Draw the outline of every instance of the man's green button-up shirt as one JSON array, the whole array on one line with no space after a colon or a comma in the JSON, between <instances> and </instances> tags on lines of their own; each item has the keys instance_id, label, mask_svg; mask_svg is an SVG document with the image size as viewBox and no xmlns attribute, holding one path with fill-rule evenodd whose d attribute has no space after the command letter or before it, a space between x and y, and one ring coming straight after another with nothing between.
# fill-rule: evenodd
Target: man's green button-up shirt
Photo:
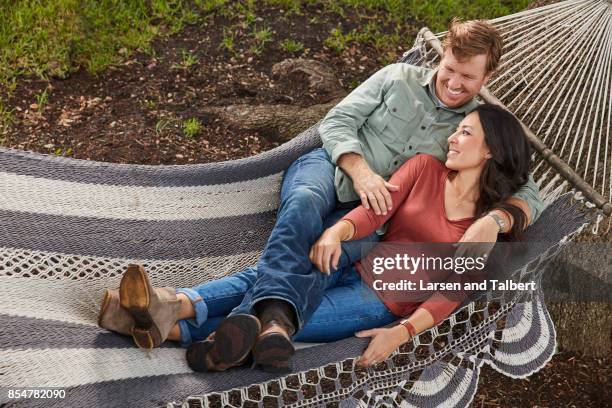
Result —
<instances>
[{"instance_id":1,"label":"man's green button-up shirt","mask_svg":"<svg viewBox=\"0 0 612 408\"><path fill-rule=\"evenodd\" d=\"M433 81L436 71L403 63L396 63L384 67L369 78L353 91L329 112L321 123L319 129L324 146L335 164L340 156L346 153L356 153L362 155L373 171L387 179L408 159L418 153L426 153L436 156L440 161L445 161L448 148L448 138L455 130L461 120L479 104L475 99L458 108L449 108L444 106L435 95ZM338 199L342 202L354 201L359 199L353 188L352 180L337 166L335 180ZM542 206L537 194L539 190L531 178L516 196L530 204L533 221L537 218Z\"/></svg>"}]
</instances>

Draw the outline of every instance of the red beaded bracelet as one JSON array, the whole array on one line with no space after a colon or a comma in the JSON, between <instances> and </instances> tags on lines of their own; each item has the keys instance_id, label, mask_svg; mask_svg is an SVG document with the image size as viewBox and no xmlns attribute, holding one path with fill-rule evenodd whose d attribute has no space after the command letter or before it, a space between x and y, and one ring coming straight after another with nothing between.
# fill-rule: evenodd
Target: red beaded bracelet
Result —
<instances>
[{"instance_id":1,"label":"red beaded bracelet","mask_svg":"<svg viewBox=\"0 0 612 408\"><path fill-rule=\"evenodd\" d=\"M410 335L410 338L413 338L417 335L416 330L412 324L413 323L409 322L407 319L400 322L401 326L402 325L406 328Z\"/></svg>"}]
</instances>

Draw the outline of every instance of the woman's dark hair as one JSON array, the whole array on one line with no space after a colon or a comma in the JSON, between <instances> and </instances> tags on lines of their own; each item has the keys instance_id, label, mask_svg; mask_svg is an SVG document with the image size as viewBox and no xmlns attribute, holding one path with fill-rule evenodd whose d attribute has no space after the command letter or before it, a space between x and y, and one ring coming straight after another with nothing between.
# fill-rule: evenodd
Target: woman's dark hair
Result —
<instances>
[{"instance_id":1,"label":"woman's dark hair","mask_svg":"<svg viewBox=\"0 0 612 408\"><path fill-rule=\"evenodd\" d=\"M527 218L524 212L518 207L507 202L507 199L517 192L528 180L531 154L531 148L526 138L525 133L518 119L511 113L497 105L489 104L478 105L474 111L479 115L480 122L484 131L484 138L492 156L485 164L480 180L480 191L479 198L476 204L476 215L481 216L493 209L501 209L508 212L512 216L514 221L511 230L507 233L511 239L520 239L522 232L526 226Z\"/></svg>"}]
</instances>

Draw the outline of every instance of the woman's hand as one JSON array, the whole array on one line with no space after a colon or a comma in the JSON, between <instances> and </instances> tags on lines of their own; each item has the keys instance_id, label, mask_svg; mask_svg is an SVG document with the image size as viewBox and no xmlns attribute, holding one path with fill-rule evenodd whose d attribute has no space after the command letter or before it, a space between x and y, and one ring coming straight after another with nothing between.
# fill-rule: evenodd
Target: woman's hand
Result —
<instances>
[{"instance_id":1,"label":"woman's hand","mask_svg":"<svg viewBox=\"0 0 612 408\"><path fill-rule=\"evenodd\" d=\"M394 351L401 345L408 341L410 337L406 328L400 325L389 328L380 328L362 331L356 333L356 337L370 337L372 338L367 348L357 362L357 366L363 366L375 365L386 360L390 355Z\"/></svg>"},{"instance_id":2,"label":"woman's hand","mask_svg":"<svg viewBox=\"0 0 612 408\"><path fill-rule=\"evenodd\" d=\"M453 245L458 248L455 253L455 258L463 257L470 258L484 257L487 258L494 246L497 240L499 231L499 227L494 219L489 216L484 216L474 222L465 232L458 243Z\"/></svg>"},{"instance_id":3,"label":"woman's hand","mask_svg":"<svg viewBox=\"0 0 612 408\"><path fill-rule=\"evenodd\" d=\"M315 243L311 248L309 256L310 260L316 267L320 271L327 274L330 274L332 265L334 269L336 269L341 255L341 237L338 230L332 227L324 231L320 238Z\"/></svg>"}]
</instances>

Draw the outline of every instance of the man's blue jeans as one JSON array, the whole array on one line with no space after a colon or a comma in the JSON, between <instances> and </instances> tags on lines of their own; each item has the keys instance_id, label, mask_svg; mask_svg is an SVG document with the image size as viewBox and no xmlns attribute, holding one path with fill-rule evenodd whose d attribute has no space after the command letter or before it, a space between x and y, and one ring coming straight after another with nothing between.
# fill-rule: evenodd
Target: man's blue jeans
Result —
<instances>
[{"instance_id":1,"label":"man's blue jeans","mask_svg":"<svg viewBox=\"0 0 612 408\"><path fill-rule=\"evenodd\" d=\"M257 278L243 295L239 304L234 305L230 314L248 313L253 315L255 303L265 299L278 299L286 301L294 307L298 332L306 325L323 299L330 277L315 270L308 256L311 247L326 227L331 226L352 208L338 209L334 181L335 167L326 151L320 148L298 158L285 173L281 190L279 207L276 222L269 239L255 269ZM349 266L361 257L362 245L377 241L377 235L373 234L362 240L343 244L343 254L338 268Z\"/></svg>"},{"instance_id":2,"label":"man's blue jeans","mask_svg":"<svg viewBox=\"0 0 612 408\"><path fill-rule=\"evenodd\" d=\"M338 269L325 279L325 286L321 302L308 322L292 339L303 342L329 342L352 336L357 331L384 326L398 319L385 306L371 288L364 284L354 266L351 265ZM188 289L178 289L177 292L186 294L190 298L203 298L194 304L196 318L178 321L181 331L181 345L186 346L192 342L205 339L230 312L243 301L245 295L253 286L259 277L256 267L250 267L241 272ZM324 275L314 268L311 273Z\"/></svg>"}]
</instances>

